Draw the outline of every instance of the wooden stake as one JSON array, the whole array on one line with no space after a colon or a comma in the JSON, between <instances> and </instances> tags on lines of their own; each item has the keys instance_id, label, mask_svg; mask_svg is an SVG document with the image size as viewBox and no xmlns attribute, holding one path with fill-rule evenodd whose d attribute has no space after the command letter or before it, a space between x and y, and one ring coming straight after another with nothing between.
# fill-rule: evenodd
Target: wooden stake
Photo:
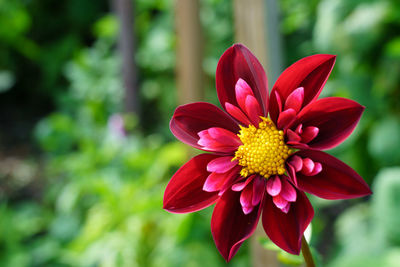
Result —
<instances>
[{"instance_id":1,"label":"wooden stake","mask_svg":"<svg viewBox=\"0 0 400 267\"><path fill-rule=\"evenodd\" d=\"M125 90L125 111L130 112L139 113L139 106L137 84L137 71L135 62L134 57L135 46L134 31L134 21L132 1L130 0L113 0L113 7L119 19L120 25L119 40L118 45L122 61L122 71L123 79Z\"/></svg>"},{"instance_id":2,"label":"wooden stake","mask_svg":"<svg viewBox=\"0 0 400 267\"><path fill-rule=\"evenodd\" d=\"M183 104L202 100L204 96L203 87L203 80L204 76L202 68L203 48L202 30L199 15L199 0L176 0L176 21L177 43L177 74L178 100L179 104Z\"/></svg>"}]
</instances>

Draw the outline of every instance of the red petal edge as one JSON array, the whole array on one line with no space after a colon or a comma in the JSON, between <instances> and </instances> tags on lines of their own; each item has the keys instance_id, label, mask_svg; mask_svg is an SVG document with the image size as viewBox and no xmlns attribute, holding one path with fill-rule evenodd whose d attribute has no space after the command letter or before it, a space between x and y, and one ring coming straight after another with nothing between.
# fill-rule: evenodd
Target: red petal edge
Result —
<instances>
[{"instance_id":1,"label":"red petal edge","mask_svg":"<svg viewBox=\"0 0 400 267\"><path fill-rule=\"evenodd\" d=\"M263 111L264 117L268 111L268 91L267 78L263 67L254 55L250 51L249 49L242 44L235 44L227 49L220 58L217 66L216 75L216 85L218 97L222 107L225 107L226 102L230 103L238 107L238 105L235 94L235 86L239 78L241 78L247 82L253 91L254 95Z\"/></svg>"},{"instance_id":2,"label":"red petal edge","mask_svg":"<svg viewBox=\"0 0 400 267\"><path fill-rule=\"evenodd\" d=\"M346 139L353 131L357 125L365 108L353 100L339 97L329 97L320 99L312 103L303 109L298 116L294 123L293 121L292 127L302 124L304 130L309 126L317 127L319 131L315 138L312 139L307 145L312 149L317 149L319 150L332 148L338 145Z\"/></svg>"},{"instance_id":3,"label":"red petal edge","mask_svg":"<svg viewBox=\"0 0 400 267\"><path fill-rule=\"evenodd\" d=\"M300 87L304 87L304 96L303 107L317 98L326 82L335 64L336 56L324 54L319 54L306 57L296 62L287 68L280 76L273 87L271 92L270 107L270 118L276 123L279 113L279 104L275 92L277 91L282 102L281 105L284 105L288 96L295 90Z\"/></svg>"},{"instance_id":4,"label":"red petal edge","mask_svg":"<svg viewBox=\"0 0 400 267\"><path fill-rule=\"evenodd\" d=\"M213 204L218 198L218 192L207 192L203 190L203 186L209 174L206 169L208 163L218 157L217 155L207 154L202 154L194 157L181 167L173 176L167 186L164 195L163 204L163 208L168 211L174 213L188 213L197 211L205 208Z\"/></svg>"},{"instance_id":5,"label":"red petal edge","mask_svg":"<svg viewBox=\"0 0 400 267\"><path fill-rule=\"evenodd\" d=\"M251 236L255 230L261 213L263 200L259 205L254 208L252 212L246 215L243 212L240 202L240 198L241 192L236 192L231 190L227 190L218 201L213 212L211 222L211 230L216 247L227 262L231 260L245 240Z\"/></svg>"},{"instance_id":6,"label":"red petal edge","mask_svg":"<svg viewBox=\"0 0 400 267\"><path fill-rule=\"evenodd\" d=\"M212 104L204 102L197 102L180 106L176 109L170 123L170 129L176 138L184 143L196 148L201 149L203 148L197 143L199 139L198 132L214 127L220 127L235 133L239 132L239 127L228 114Z\"/></svg>"},{"instance_id":7,"label":"red petal edge","mask_svg":"<svg viewBox=\"0 0 400 267\"><path fill-rule=\"evenodd\" d=\"M301 247L301 239L305 230L310 223L314 215L314 211L308 199L304 193L297 190L297 198L295 202L292 202L288 213L285 213L275 206L273 202L272 197L266 194L262 217L263 228L270 239L278 246L289 253L299 255Z\"/></svg>"},{"instance_id":8,"label":"red petal edge","mask_svg":"<svg viewBox=\"0 0 400 267\"><path fill-rule=\"evenodd\" d=\"M368 195L372 193L366 182L350 167L336 158L324 152L312 150L302 150L304 151L299 151L294 154L304 158L308 157L314 161L322 164L322 171L313 176L304 175L300 172L296 173L297 179L297 186L299 189L325 199L347 199L361 197Z\"/></svg>"}]
</instances>

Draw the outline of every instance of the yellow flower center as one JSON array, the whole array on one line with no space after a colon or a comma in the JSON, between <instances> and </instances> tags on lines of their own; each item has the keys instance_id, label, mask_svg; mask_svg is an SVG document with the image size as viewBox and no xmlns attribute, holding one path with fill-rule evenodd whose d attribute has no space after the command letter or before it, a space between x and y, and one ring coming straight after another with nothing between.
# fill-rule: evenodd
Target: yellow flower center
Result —
<instances>
[{"instance_id":1,"label":"yellow flower center","mask_svg":"<svg viewBox=\"0 0 400 267\"><path fill-rule=\"evenodd\" d=\"M292 152L284 142L284 135L283 131L277 129L273 122L269 118L261 117L262 121L259 123L258 128L250 124L247 128L240 126L241 129L238 136L243 144L238 149L235 153L234 160L237 160L242 167L241 176L246 177L249 175L257 173L266 178L268 178L272 175L279 174L279 175L284 174L285 170L284 165L287 158Z\"/></svg>"}]
</instances>

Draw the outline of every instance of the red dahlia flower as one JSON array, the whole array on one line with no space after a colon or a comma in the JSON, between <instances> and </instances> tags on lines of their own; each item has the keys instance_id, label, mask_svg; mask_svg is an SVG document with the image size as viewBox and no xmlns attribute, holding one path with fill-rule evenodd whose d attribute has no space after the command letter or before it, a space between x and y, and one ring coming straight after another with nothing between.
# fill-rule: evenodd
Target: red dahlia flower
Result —
<instances>
[{"instance_id":1,"label":"red dahlia flower","mask_svg":"<svg viewBox=\"0 0 400 267\"><path fill-rule=\"evenodd\" d=\"M313 218L314 212L305 192L327 199L346 199L360 197L371 194L369 187L355 171L343 162L321 151L337 146L351 134L361 117L364 107L352 100L336 97L317 99L335 63L335 56L322 54L310 56L299 60L284 71L274 85L269 98L267 84L267 78L262 66L253 54L244 45L236 44L224 52L218 63L216 74L216 86L219 100L225 111L209 103L200 102L184 105L177 108L170 123L171 132L181 141L201 150L209 152L195 156L179 169L170 180L164 195L164 209L174 213L185 213L197 211L216 203L211 220L211 231L218 250L227 261L233 257L241 245L254 231L261 215L263 228L271 240L282 249L293 254L300 254L302 235Z\"/></svg>"}]
</instances>

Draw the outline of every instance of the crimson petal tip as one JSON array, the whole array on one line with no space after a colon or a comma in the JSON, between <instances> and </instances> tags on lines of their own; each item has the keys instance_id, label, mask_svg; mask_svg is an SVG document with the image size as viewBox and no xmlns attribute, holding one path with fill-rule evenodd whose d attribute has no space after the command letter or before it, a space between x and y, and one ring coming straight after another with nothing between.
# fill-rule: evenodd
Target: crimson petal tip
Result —
<instances>
[{"instance_id":1,"label":"crimson petal tip","mask_svg":"<svg viewBox=\"0 0 400 267\"><path fill-rule=\"evenodd\" d=\"M219 198L217 192L207 192L203 190L203 186L209 174L206 169L207 164L218 156L210 154L201 154L194 157L182 166L173 176L169 182L165 190L163 200L163 208L168 211L174 213L188 213L197 211L205 208L211 205Z\"/></svg>"},{"instance_id":2,"label":"crimson petal tip","mask_svg":"<svg viewBox=\"0 0 400 267\"><path fill-rule=\"evenodd\" d=\"M242 44L234 44L223 53L218 62L216 73L216 84L217 94L222 107L225 108L225 103L228 102L233 105L238 106L238 105L235 95L235 85L239 79L243 79L251 88L257 101L262 109L263 115L266 115L268 111L268 94L267 77L263 67L256 57L251 52L247 47Z\"/></svg>"}]
</instances>

